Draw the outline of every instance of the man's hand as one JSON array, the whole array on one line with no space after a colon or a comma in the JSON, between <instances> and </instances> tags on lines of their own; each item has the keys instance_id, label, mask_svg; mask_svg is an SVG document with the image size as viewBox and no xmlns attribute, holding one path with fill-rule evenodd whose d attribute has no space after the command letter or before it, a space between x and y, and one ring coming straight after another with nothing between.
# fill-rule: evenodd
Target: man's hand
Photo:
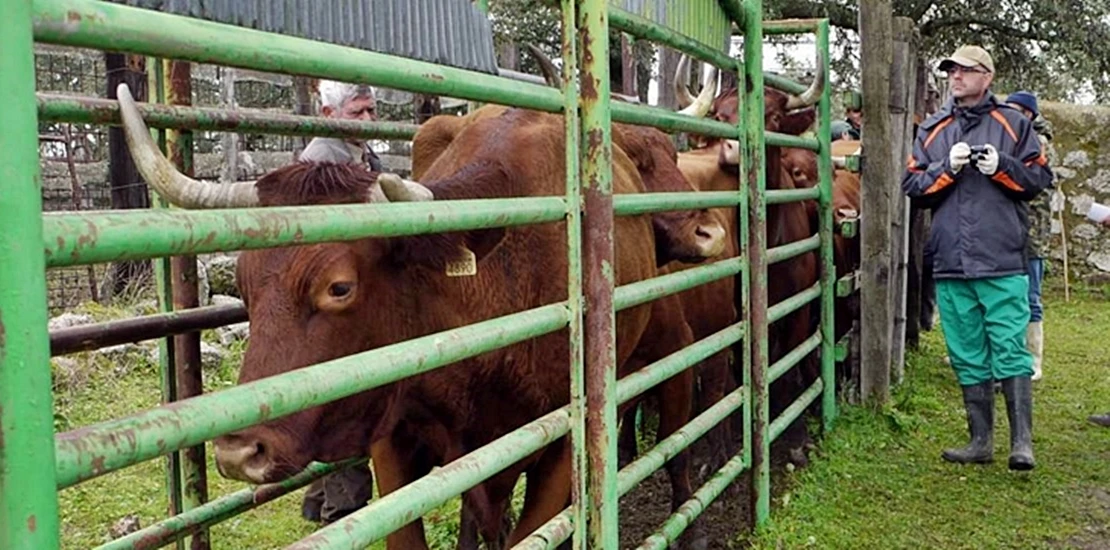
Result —
<instances>
[{"instance_id":1,"label":"man's hand","mask_svg":"<svg viewBox=\"0 0 1110 550\"><path fill-rule=\"evenodd\" d=\"M987 176L992 176L997 172L999 161L999 155L994 146L990 144L985 144L985 151L977 162L977 167L981 173Z\"/></svg>"},{"instance_id":2,"label":"man's hand","mask_svg":"<svg viewBox=\"0 0 1110 550\"><path fill-rule=\"evenodd\" d=\"M949 155L949 162L950 168L953 173L957 173L970 161L970 146L965 142L960 142L952 146Z\"/></svg>"}]
</instances>

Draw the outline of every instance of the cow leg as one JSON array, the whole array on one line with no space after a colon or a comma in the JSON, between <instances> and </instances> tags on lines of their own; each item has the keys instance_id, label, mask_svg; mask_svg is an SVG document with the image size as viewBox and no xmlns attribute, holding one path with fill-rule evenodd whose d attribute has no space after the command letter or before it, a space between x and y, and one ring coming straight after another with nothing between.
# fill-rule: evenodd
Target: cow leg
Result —
<instances>
[{"instance_id":1,"label":"cow leg","mask_svg":"<svg viewBox=\"0 0 1110 550\"><path fill-rule=\"evenodd\" d=\"M571 442L566 437L551 444L535 466L528 471L526 491L523 508L518 522L509 538L508 547L514 546L553 517L563 511L571 503L572 465Z\"/></svg>"},{"instance_id":2,"label":"cow leg","mask_svg":"<svg viewBox=\"0 0 1110 550\"><path fill-rule=\"evenodd\" d=\"M659 389L660 423L658 440L662 440L674 433L688 422L691 416L693 401L694 370L688 369L664 382ZM677 511L680 506L691 498L693 493L690 478L689 460L691 453L688 449L679 453L665 464L671 484L671 513ZM700 522L695 521L682 536L681 541L686 548L695 549L703 549L707 547L707 539ZM726 425L727 421L720 424Z\"/></svg>"},{"instance_id":3,"label":"cow leg","mask_svg":"<svg viewBox=\"0 0 1110 550\"><path fill-rule=\"evenodd\" d=\"M371 456L380 495L385 496L397 490L421 476L419 461L412 460L414 455L411 448L392 435L380 439L371 445ZM387 537L386 547L390 550L428 549L422 519L418 518Z\"/></svg>"},{"instance_id":4,"label":"cow leg","mask_svg":"<svg viewBox=\"0 0 1110 550\"><path fill-rule=\"evenodd\" d=\"M638 445L636 425L636 414L639 409L639 404L637 403L627 409L622 418L618 443L618 467L623 468L633 461L638 455Z\"/></svg>"},{"instance_id":5,"label":"cow leg","mask_svg":"<svg viewBox=\"0 0 1110 550\"><path fill-rule=\"evenodd\" d=\"M702 404L697 411L702 412L717 403L732 389L736 387L731 381L731 373L729 367L729 354L727 350L719 353L703 361L699 370L701 385L700 400ZM707 435L707 442L709 446L709 454L707 467L709 471L717 471L732 456L740 450L739 442L732 439L732 415L710 430Z\"/></svg>"}]
</instances>

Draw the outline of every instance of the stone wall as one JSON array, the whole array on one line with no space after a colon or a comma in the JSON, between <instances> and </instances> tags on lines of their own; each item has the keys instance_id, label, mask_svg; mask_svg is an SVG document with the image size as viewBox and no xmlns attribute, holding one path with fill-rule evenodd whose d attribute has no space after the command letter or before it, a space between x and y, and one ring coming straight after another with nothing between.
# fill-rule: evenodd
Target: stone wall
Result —
<instances>
[{"instance_id":1,"label":"stone wall","mask_svg":"<svg viewBox=\"0 0 1110 550\"><path fill-rule=\"evenodd\" d=\"M1057 216L1063 210L1063 225L1058 219L1053 222L1054 246L1052 256L1056 275L1062 274L1064 251L1062 235L1066 232L1068 261L1071 280L1098 283L1110 281L1110 229L1097 225L1085 218L1092 201L1110 206L1110 106L1082 106L1044 102L1040 105L1043 115L1053 124L1055 132L1053 144L1058 160L1054 169L1058 176L1058 193L1054 196L1053 207Z\"/></svg>"}]
</instances>

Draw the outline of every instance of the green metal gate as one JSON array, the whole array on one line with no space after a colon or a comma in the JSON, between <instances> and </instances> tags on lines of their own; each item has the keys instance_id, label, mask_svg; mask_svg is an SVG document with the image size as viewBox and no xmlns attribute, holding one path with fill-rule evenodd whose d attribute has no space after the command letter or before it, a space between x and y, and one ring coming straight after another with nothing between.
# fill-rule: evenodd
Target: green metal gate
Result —
<instances>
[{"instance_id":1,"label":"green metal gate","mask_svg":"<svg viewBox=\"0 0 1110 550\"><path fill-rule=\"evenodd\" d=\"M0 548L40 550L59 547L58 489L194 446L228 433L543 334L569 327L572 355L571 404L546 415L292 546L296 548L360 547L374 541L569 432L574 446L574 505L519 545L525 548L551 548L573 536L576 548L617 548L618 498L724 418L741 409L746 420L743 448L642 546L664 549L743 471L752 467L753 509L758 523L769 517L769 444L810 404L821 396L826 429L835 417L831 184L828 83L818 105L819 139L764 133L763 33L816 33L820 63L828 63L828 21L762 22L762 0L689 0L662 25L599 0L563 0L563 91L372 52L92 0L13 0L0 22L0 219ZM37 117L120 123L114 102L36 102L32 47L34 41L354 82L566 114L568 182L565 196L421 203L235 209L215 211L152 210L42 214L37 143ZM549 222L567 220L569 297L566 301L343 358L64 433L53 433L44 271L49 267ZM739 126L623 103L609 103L609 25L738 74L743 108ZM740 140L746 185L739 181L736 193L612 195L610 120ZM741 257L614 289L612 216L739 205ZM740 277L745 320L618 382L614 376L614 312L724 277ZM616 406L705 358L742 340L744 385L618 473L616 458ZM305 472L274 486L245 490L205 504L205 494L175 489L184 513L109 545L118 548L155 547L202 532L206 527L310 482L341 465L313 465ZM143 112L149 124L164 128L218 129L249 128L311 136L321 128L290 121L228 118L201 109L172 111L150 107ZM766 191L764 143L818 151L820 183L814 190ZM820 203L819 238L766 250L766 205L815 199ZM767 264L820 248L820 283L779 304L767 304ZM776 364L768 365L768 323L819 297L821 306L820 331ZM819 348L823 376L778 418L768 419L768 382ZM678 32L712 28L727 33L732 21L745 36L743 61ZM366 124L327 129L334 135L407 135L398 125ZM768 75L767 84L793 91L800 85ZM171 486L189 473L172 472ZM359 366L376 364L370 376Z\"/></svg>"}]
</instances>

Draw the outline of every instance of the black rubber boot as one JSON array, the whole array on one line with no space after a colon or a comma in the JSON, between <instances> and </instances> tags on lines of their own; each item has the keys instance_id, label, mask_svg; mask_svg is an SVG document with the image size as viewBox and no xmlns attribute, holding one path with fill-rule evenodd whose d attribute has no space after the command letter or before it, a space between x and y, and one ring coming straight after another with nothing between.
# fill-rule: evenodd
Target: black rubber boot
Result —
<instances>
[{"instance_id":1,"label":"black rubber boot","mask_svg":"<svg viewBox=\"0 0 1110 550\"><path fill-rule=\"evenodd\" d=\"M1106 427L1110 427L1110 413L1105 413L1107 414L1092 415L1088 417L1088 421L1100 426Z\"/></svg>"},{"instance_id":2,"label":"black rubber boot","mask_svg":"<svg viewBox=\"0 0 1110 550\"><path fill-rule=\"evenodd\" d=\"M1032 415L1031 376L1019 376L1002 380L1003 391L1006 400L1011 439L1011 453L1009 459L1009 469L1014 470L1032 470L1034 466L1034 459L1032 445Z\"/></svg>"},{"instance_id":3,"label":"black rubber boot","mask_svg":"<svg viewBox=\"0 0 1110 550\"><path fill-rule=\"evenodd\" d=\"M994 404L993 381L988 381L976 385L962 386L964 402L967 415L970 437L970 442L966 447L945 449L941 457L950 462L963 463L990 463L993 459L993 420Z\"/></svg>"}]
</instances>

